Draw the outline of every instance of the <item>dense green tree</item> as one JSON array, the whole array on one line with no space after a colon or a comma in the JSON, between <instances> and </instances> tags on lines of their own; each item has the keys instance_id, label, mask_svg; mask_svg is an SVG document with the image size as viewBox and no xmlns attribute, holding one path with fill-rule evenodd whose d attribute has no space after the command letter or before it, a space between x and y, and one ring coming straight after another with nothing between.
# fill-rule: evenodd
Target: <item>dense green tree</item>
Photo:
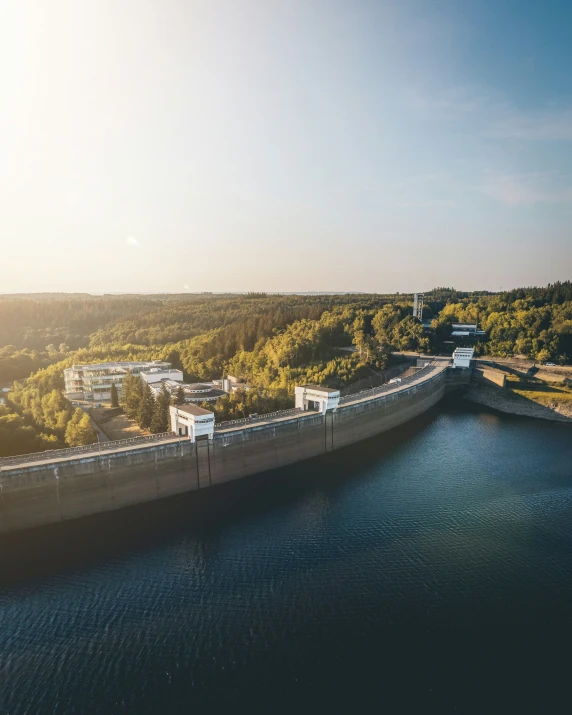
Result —
<instances>
[{"instance_id":1,"label":"dense green tree","mask_svg":"<svg viewBox=\"0 0 572 715\"><path fill-rule=\"evenodd\" d=\"M122 404L125 414L132 419L137 419L141 402L143 387L143 381L138 377L130 373L125 376L122 382Z\"/></svg>"},{"instance_id":2,"label":"dense green tree","mask_svg":"<svg viewBox=\"0 0 572 715\"><path fill-rule=\"evenodd\" d=\"M185 394L184 390L182 386L179 386L177 389L173 398L173 401L174 405L181 405L185 403Z\"/></svg>"},{"instance_id":3,"label":"dense green tree","mask_svg":"<svg viewBox=\"0 0 572 715\"><path fill-rule=\"evenodd\" d=\"M396 350L403 351L417 351L422 352L428 345L428 340L424 337L423 326L417 319L412 316L405 316L393 329L391 335L391 341Z\"/></svg>"},{"instance_id":4,"label":"dense green tree","mask_svg":"<svg viewBox=\"0 0 572 715\"><path fill-rule=\"evenodd\" d=\"M92 444L97 440L97 436L95 430L93 429L89 415L78 407L73 414L70 421L68 422L65 434L65 440L70 447Z\"/></svg>"},{"instance_id":5,"label":"dense green tree","mask_svg":"<svg viewBox=\"0 0 572 715\"><path fill-rule=\"evenodd\" d=\"M149 385L142 380L139 380L142 386L138 411L137 416L137 420L141 428L146 429L150 429L153 418L155 407L155 399L152 391Z\"/></svg>"},{"instance_id":6,"label":"dense green tree","mask_svg":"<svg viewBox=\"0 0 572 715\"><path fill-rule=\"evenodd\" d=\"M164 384L163 384L160 392L153 402L155 402L150 427L152 433L161 433L169 431L170 415L169 417L170 399L170 395Z\"/></svg>"},{"instance_id":7,"label":"dense green tree","mask_svg":"<svg viewBox=\"0 0 572 715\"><path fill-rule=\"evenodd\" d=\"M111 386L110 394L111 406L115 408L119 406L119 402L117 389L115 383L112 383Z\"/></svg>"},{"instance_id":8,"label":"dense green tree","mask_svg":"<svg viewBox=\"0 0 572 715\"><path fill-rule=\"evenodd\" d=\"M52 449L58 446L58 440L56 436L38 432L37 428L32 425L26 423L26 419L14 411L10 405L0 404L0 456L9 456Z\"/></svg>"},{"instance_id":9,"label":"dense green tree","mask_svg":"<svg viewBox=\"0 0 572 715\"><path fill-rule=\"evenodd\" d=\"M55 389L50 392L41 398L41 406L42 418L37 420L40 424L53 430L65 430L71 414L71 405L59 390Z\"/></svg>"}]
</instances>

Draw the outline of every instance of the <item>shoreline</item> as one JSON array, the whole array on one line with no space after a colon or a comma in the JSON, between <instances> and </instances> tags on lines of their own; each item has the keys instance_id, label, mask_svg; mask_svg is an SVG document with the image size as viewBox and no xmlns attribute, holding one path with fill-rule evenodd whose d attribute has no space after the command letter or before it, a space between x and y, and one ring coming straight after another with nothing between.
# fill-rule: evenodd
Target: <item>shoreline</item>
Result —
<instances>
[{"instance_id":1,"label":"shoreline","mask_svg":"<svg viewBox=\"0 0 572 715\"><path fill-rule=\"evenodd\" d=\"M509 391L500 390L482 385L472 385L467 388L462 398L477 404L483 405L504 413L564 423L572 424L572 415L565 412L560 412L557 408L549 407L514 394Z\"/></svg>"}]
</instances>

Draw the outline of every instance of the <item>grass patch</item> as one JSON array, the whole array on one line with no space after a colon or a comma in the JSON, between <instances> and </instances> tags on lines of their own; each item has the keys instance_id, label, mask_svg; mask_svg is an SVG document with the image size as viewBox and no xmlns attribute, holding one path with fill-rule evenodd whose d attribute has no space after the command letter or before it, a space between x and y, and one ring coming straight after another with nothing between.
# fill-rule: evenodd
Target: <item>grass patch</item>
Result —
<instances>
[{"instance_id":1,"label":"grass patch","mask_svg":"<svg viewBox=\"0 0 572 715\"><path fill-rule=\"evenodd\" d=\"M547 383L543 381L528 377L523 379L516 376L511 375L507 377L507 387L511 392L544 405L553 405L559 403L572 404L572 388L568 387L556 382L552 383Z\"/></svg>"}]
</instances>

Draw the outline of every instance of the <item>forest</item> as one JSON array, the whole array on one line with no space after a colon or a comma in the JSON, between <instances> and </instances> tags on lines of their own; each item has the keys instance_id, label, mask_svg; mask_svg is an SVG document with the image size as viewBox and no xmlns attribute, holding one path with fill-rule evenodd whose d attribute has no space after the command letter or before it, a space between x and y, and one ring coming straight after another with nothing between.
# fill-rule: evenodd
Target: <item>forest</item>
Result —
<instances>
[{"instance_id":1,"label":"forest","mask_svg":"<svg viewBox=\"0 0 572 715\"><path fill-rule=\"evenodd\" d=\"M532 360L569 364L572 356L572 284L568 281L541 288L522 288L502 293L464 292L442 287L425 293L424 322L431 324L429 329L412 316L412 294L334 294L330 295L216 294L94 296L82 294L0 296L0 387L11 387L0 409L0 456L89 443L96 439L87 414L73 408L63 394L63 369L73 364L113 360L164 359L183 371L186 382L216 379L228 373L244 379L252 389L239 391L208 405L219 421L292 406L294 384L315 383L342 388L388 365L394 352L407 351L436 353L451 352L450 332L452 322L476 323L488 335L475 345L477 353L498 356L522 356ZM135 385L128 402L129 389L123 392L124 412L152 431L165 431L168 409L165 396L153 403Z\"/></svg>"}]
</instances>

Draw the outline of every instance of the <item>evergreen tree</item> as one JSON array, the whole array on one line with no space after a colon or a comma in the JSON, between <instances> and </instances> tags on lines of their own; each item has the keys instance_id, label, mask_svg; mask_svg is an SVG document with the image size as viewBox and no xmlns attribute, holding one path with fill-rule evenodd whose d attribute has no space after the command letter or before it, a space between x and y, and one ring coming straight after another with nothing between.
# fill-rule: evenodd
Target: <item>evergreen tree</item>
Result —
<instances>
[{"instance_id":1,"label":"evergreen tree","mask_svg":"<svg viewBox=\"0 0 572 715\"><path fill-rule=\"evenodd\" d=\"M122 382L121 405L125 413L125 414L129 416L131 396L132 394L132 382L131 380L132 376L130 372L125 377Z\"/></svg>"},{"instance_id":2,"label":"evergreen tree","mask_svg":"<svg viewBox=\"0 0 572 715\"><path fill-rule=\"evenodd\" d=\"M161 433L169 431L169 420L170 394L163 383L160 394L155 399L154 410L151 425L151 432L156 433Z\"/></svg>"},{"instance_id":3,"label":"evergreen tree","mask_svg":"<svg viewBox=\"0 0 572 715\"><path fill-rule=\"evenodd\" d=\"M182 386L179 386L177 389L174 400L174 404L177 405L181 405L185 403L185 395L184 390Z\"/></svg>"},{"instance_id":4,"label":"evergreen tree","mask_svg":"<svg viewBox=\"0 0 572 715\"><path fill-rule=\"evenodd\" d=\"M143 381L138 377L130 373L123 379L122 390L122 406L127 416L132 419L137 419L140 407L142 396Z\"/></svg>"},{"instance_id":5,"label":"evergreen tree","mask_svg":"<svg viewBox=\"0 0 572 715\"><path fill-rule=\"evenodd\" d=\"M117 389L115 383L112 383L111 388L111 397L110 395L111 402L111 406L114 408L119 407L119 402Z\"/></svg>"},{"instance_id":6,"label":"evergreen tree","mask_svg":"<svg viewBox=\"0 0 572 715\"><path fill-rule=\"evenodd\" d=\"M152 391L149 385L141 380L139 380L142 386L141 395L137 417L138 422L140 427L144 429L149 429L153 419L155 404L155 399Z\"/></svg>"},{"instance_id":7,"label":"evergreen tree","mask_svg":"<svg viewBox=\"0 0 572 715\"><path fill-rule=\"evenodd\" d=\"M65 434L65 438L67 443L70 447L90 444L95 442L97 438L95 430L93 429L89 415L78 407L73 414L71 420L68 422Z\"/></svg>"}]
</instances>

